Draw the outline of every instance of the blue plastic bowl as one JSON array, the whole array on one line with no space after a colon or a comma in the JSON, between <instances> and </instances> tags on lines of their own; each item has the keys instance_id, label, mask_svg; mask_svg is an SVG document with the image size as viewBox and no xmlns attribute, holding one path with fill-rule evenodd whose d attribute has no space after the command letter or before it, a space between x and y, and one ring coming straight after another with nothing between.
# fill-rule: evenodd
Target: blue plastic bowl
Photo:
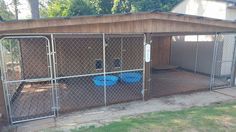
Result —
<instances>
[{"instance_id":1,"label":"blue plastic bowl","mask_svg":"<svg viewBox=\"0 0 236 132\"><path fill-rule=\"evenodd\" d=\"M109 75L105 77L103 76L97 76L93 78L93 81L96 86L104 86L104 81L106 85L107 86L112 86L116 84L117 83L119 78L115 76Z\"/></svg>"},{"instance_id":2,"label":"blue plastic bowl","mask_svg":"<svg viewBox=\"0 0 236 132\"><path fill-rule=\"evenodd\" d=\"M119 76L123 82L128 83L136 83L140 81L142 77L143 76L139 73L130 72L128 73L121 73Z\"/></svg>"}]
</instances>

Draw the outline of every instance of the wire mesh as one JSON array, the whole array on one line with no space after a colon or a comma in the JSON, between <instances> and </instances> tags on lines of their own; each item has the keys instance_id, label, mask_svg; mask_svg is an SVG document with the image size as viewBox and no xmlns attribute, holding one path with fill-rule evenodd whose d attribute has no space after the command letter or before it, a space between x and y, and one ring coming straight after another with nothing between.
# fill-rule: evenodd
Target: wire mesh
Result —
<instances>
[{"instance_id":1,"label":"wire mesh","mask_svg":"<svg viewBox=\"0 0 236 132\"><path fill-rule=\"evenodd\" d=\"M214 89L224 87L230 87L231 85L231 80L234 79L231 75L232 75L233 65L235 49L235 34L219 34L216 39L215 48L214 59L212 68L212 77L211 81L212 89Z\"/></svg>"},{"instance_id":2,"label":"wire mesh","mask_svg":"<svg viewBox=\"0 0 236 132\"><path fill-rule=\"evenodd\" d=\"M93 81L93 78L96 76L87 76L83 77L67 78L57 80L59 92L58 97L59 95L59 108L60 106L59 112L64 113L68 112L81 110L91 108L97 106L104 106L104 87L96 87Z\"/></svg>"},{"instance_id":3,"label":"wire mesh","mask_svg":"<svg viewBox=\"0 0 236 132\"><path fill-rule=\"evenodd\" d=\"M141 100L143 96L143 90L142 71L136 71L134 72L124 72L120 73L106 74L107 77L111 77L110 76L119 78L118 79L117 82L113 85L107 86L106 89L106 96L107 104L113 104L118 103L127 102L135 100Z\"/></svg>"},{"instance_id":4,"label":"wire mesh","mask_svg":"<svg viewBox=\"0 0 236 132\"><path fill-rule=\"evenodd\" d=\"M59 104L60 110L58 111L64 113L66 112L79 110L92 107L104 105L104 87L96 88L93 82L94 75L102 75L104 71L103 62L104 64L103 57L103 38L101 34L83 35L70 35L64 34L66 35L59 35L55 36L55 44L57 73L56 74L58 94Z\"/></svg>"},{"instance_id":5,"label":"wire mesh","mask_svg":"<svg viewBox=\"0 0 236 132\"><path fill-rule=\"evenodd\" d=\"M29 37L19 36L14 36L10 37L2 38L1 45L2 67L3 83L4 89L7 95L6 94L11 123L16 123L31 120L38 118L42 118L55 115L54 114L53 106L54 108L53 94L52 89L53 89L51 69L50 56L49 44L48 40L44 37L33 36Z\"/></svg>"},{"instance_id":6,"label":"wire mesh","mask_svg":"<svg viewBox=\"0 0 236 132\"><path fill-rule=\"evenodd\" d=\"M143 45L144 40L143 35L106 35L106 39L105 37L106 43L106 76L110 77L110 76L119 78L115 85L109 86L106 87L106 96L107 104L112 104L121 102L125 102L133 100L137 100L142 99L143 95L143 54L144 50Z\"/></svg>"},{"instance_id":7,"label":"wire mesh","mask_svg":"<svg viewBox=\"0 0 236 132\"><path fill-rule=\"evenodd\" d=\"M167 36L157 36L153 35L152 38L152 72L151 76L152 80L151 95L153 97L158 97L195 91L208 90L210 86L211 74L212 61L214 45L214 35L196 35L174 36L171 37Z\"/></svg>"},{"instance_id":8,"label":"wire mesh","mask_svg":"<svg viewBox=\"0 0 236 132\"><path fill-rule=\"evenodd\" d=\"M59 35L55 36L55 41L57 68L57 77L69 76L80 75L96 73L100 73L103 72L103 68L96 68L95 64L96 60L103 60L103 40L102 35L78 35L74 36L72 35L68 35L64 34L66 35Z\"/></svg>"},{"instance_id":9,"label":"wire mesh","mask_svg":"<svg viewBox=\"0 0 236 132\"><path fill-rule=\"evenodd\" d=\"M30 36L26 37L7 38L2 40L2 50L4 78L5 89L7 90L8 103L11 120L14 123L38 119L45 117L54 116L56 111L60 113L65 113L100 106L105 106L111 104L142 99L143 95L143 46L144 40L143 35L99 34L58 34L51 36L51 43L43 37Z\"/></svg>"},{"instance_id":10,"label":"wire mesh","mask_svg":"<svg viewBox=\"0 0 236 132\"><path fill-rule=\"evenodd\" d=\"M44 38L11 38L7 39L7 38L2 40L2 54L4 58L3 64L5 68L5 72L6 76L5 80L8 81L19 80L30 79L45 78L49 78L50 74L48 64L48 55L47 57L48 51L48 41Z\"/></svg>"},{"instance_id":11,"label":"wire mesh","mask_svg":"<svg viewBox=\"0 0 236 132\"><path fill-rule=\"evenodd\" d=\"M92 34L84 34L70 35L66 34L64 35L56 35L54 39L55 43L57 74L56 78L57 82L57 88L59 92L58 96L59 100L59 112L65 113L66 112L87 109L92 107L128 101L139 99L142 99L142 85L143 51L143 35L114 35ZM137 82L137 84L129 85L121 82L119 75L126 71L139 71L140 78ZM112 78L117 78L113 85L108 84L115 80L109 80ZM135 51L133 49L135 45Z\"/></svg>"},{"instance_id":12,"label":"wire mesh","mask_svg":"<svg viewBox=\"0 0 236 132\"><path fill-rule=\"evenodd\" d=\"M50 116L52 116L54 113L52 109L53 108L52 93L52 89L53 87L50 81L45 81L47 82L24 82L10 83L6 84L9 92L8 91L9 95L10 111L10 115L12 123L30 120L32 119Z\"/></svg>"}]
</instances>

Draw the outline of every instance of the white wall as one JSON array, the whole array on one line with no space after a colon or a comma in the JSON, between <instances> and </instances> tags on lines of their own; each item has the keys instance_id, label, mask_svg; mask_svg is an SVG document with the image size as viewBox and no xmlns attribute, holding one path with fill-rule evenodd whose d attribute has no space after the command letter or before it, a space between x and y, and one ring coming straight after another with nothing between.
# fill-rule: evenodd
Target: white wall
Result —
<instances>
[{"instance_id":1,"label":"white wall","mask_svg":"<svg viewBox=\"0 0 236 132\"><path fill-rule=\"evenodd\" d=\"M184 0L184 1L176 6L172 11L172 12L177 13L181 13L185 14L201 16L213 18L222 19L226 19L226 17L227 3L222 1L212 0Z\"/></svg>"}]
</instances>

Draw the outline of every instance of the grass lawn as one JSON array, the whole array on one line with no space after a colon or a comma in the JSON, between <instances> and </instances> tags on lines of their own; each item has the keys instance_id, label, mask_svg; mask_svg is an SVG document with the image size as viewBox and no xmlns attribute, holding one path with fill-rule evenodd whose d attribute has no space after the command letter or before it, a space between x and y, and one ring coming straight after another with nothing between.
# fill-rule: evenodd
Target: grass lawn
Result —
<instances>
[{"instance_id":1,"label":"grass lawn","mask_svg":"<svg viewBox=\"0 0 236 132\"><path fill-rule=\"evenodd\" d=\"M161 131L166 132L176 132L180 131L193 132L223 132L227 131L228 132L236 132L236 102L229 102L231 103L226 103L214 104L209 106L203 107L195 107L179 111L171 112L156 112L152 113L144 114L134 117L124 118L118 122L113 122L107 125L99 127L94 127L94 126L79 128L71 130L73 132L157 132Z\"/></svg>"}]
</instances>

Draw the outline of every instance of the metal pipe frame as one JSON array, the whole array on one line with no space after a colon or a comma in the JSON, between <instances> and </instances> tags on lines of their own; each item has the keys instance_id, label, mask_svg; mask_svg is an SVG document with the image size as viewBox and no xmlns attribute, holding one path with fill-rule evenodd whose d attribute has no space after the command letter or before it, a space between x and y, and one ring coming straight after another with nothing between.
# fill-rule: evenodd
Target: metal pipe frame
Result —
<instances>
[{"instance_id":1,"label":"metal pipe frame","mask_svg":"<svg viewBox=\"0 0 236 132\"><path fill-rule=\"evenodd\" d=\"M235 85L235 74L236 60L236 37L234 37L235 41L234 39L234 45L233 58L231 69L231 79L230 83L231 87L234 87Z\"/></svg>"},{"instance_id":2,"label":"metal pipe frame","mask_svg":"<svg viewBox=\"0 0 236 132\"><path fill-rule=\"evenodd\" d=\"M218 41L218 35L220 34L216 33L215 36L214 48L212 62L211 72L210 87L210 91L214 90L213 89L213 86L215 82L214 77L215 79L215 68L217 56Z\"/></svg>"},{"instance_id":3,"label":"metal pipe frame","mask_svg":"<svg viewBox=\"0 0 236 132\"><path fill-rule=\"evenodd\" d=\"M106 37L105 39L105 33L101 34L103 35L103 72L104 80L106 80L106 39L105 41ZM104 103L106 107L107 105L106 90L106 81L104 81Z\"/></svg>"},{"instance_id":4,"label":"metal pipe frame","mask_svg":"<svg viewBox=\"0 0 236 132\"><path fill-rule=\"evenodd\" d=\"M47 116L30 119L23 120L17 121L13 121L11 106L10 99L10 94L8 93L8 89L7 84L11 83L24 82L38 82L47 81L51 81L51 84L53 84L52 80L53 78L52 65L50 53L50 41L47 37L43 36L7 36L0 39L1 44L1 48L2 64L2 71L5 71L3 72L2 73L2 79L4 90L4 95L8 117L9 117L9 122L12 124L14 124L29 121L35 120L42 119L50 117L55 117L55 114L51 115L52 116ZM5 39L25 39L28 38L42 38L46 40L47 42L46 46L48 49L47 56L48 62L49 60L49 65L48 67L50 71L50 73L49 73L51 77L50 78L46 78L32 79L18 80L8 81L6 77L6 73L4 58L3 48L2 41ZM52 99L53 105L55 105L54 103L54 99ZM54 93L53 93L52 94L52 98L54 98ZM52 93L53 91L53 89L52 88Z\"/></svg>"},{"instance_id":5,"label":"metal pipe frame","mask_svg":"<svg viewBox=\"0 0 236 132\"><path fill-rule=\"evenodd\" d=\"M47 47L48 53L47 51L48 55L47 56L49 63L47 64L49 64L48 68L49 66L49 71L50 77L53 78L53 69L52 60L52 56L53 52L51 50L51 46L50 41L47 37L48 43L47 45L49 46ZM50 80L52 86L51 90L52 94L52 104L51 108L52 106L53 116L56 116L55 101L55 97L54 90L55 92L54 87L54 83L53 79Z\"/></svg>"},{"instance_id":6,"label":"metal pipe frame","mask_svg":"<svg viewBox=\"0 0 236 132\"><path fill-rule=\"evenodd\" d=\"M11 36L6 36L2 38L1 38L0 42L4 39L12 39L41 38L45 38L47 41L47 59L50 77L46 78L29 79L19 80L12 80L10 81L6 80L6 73L2 72L2 77L4 88L4 95L6 103L6 109L8 113L9 118L9 122L13 124L20 123L28 121L31 121L53 117L57 117L59 114L59 108L60 108L58 92L57 84L57 80L62 79L69 78L84 77L88 76L103 75L105 79L107 74L112 74L128 72L142 71L144 75L145 73L145 59L144 54L145 56L145 51L144 49L143 61L143 65L142 69L135 69L125 70L121 69L120 71L106 72L106 34L104 33L102 34L103 40L103 72L99 73L86 74L60 77L57 75L58 71L57 66L56 45L54 34L55 36L54 32L53 34L41 34L42 35L50 35L51 39L51 42L47 37L43 36L32 36L32 34L29 35L31 36L23 36L27 34L17 34L22 36L14 36L11 33ZM39 117L30 119L15 121L11 120L13 119L11 112L11 110L10 101L8 95L9 95L8 91L7 86L10 83L25 82L43 82L46 81L50 81L53 87L52 90L52 99L53 103L52 110L53 114L49 116ZM106 107L107 105L106 94L106 84L104 81L104 103ZM5 68L4 63L4 55L1 51L2 57L1 65L4 70L3 71L7 71L3 68ZM143 75L143 90L145 93L144 86L145 77ZM144 35L144 42L143 46L147 45L146 44L145 40L145 34L141 34L140 35ZM70 33L72 34L76 34L80 35L81 33ZM122 41L121 49L122 51L123 46L123 42ZM129 34L135 35L139 35L139 34L135 34L131 33ZM3 52L3 47L1 44L1 49ZM87 35L89 34L87 33L82 33L82 34ZM58 33L61 34L69 34L67 33ZM144 92L143 94L143 101L144 99ZM94 34L95 33L91 33L90 35ZM39 35L39 34L35 34L35 35ZM123 35L125 34L121 34L119 35ZM122 59L123 57L121 53Z\"/></svg>"},{"instance_id":7,"label":"metal pipe frame","mask_svg":"<svg viewBox=\"0 0 236 132\"><path fill-rule=\"evenodd\" d=\"M9 104L10 104L9 97L8 98L9 94L7 88L7 84L5 84L3 80L5 80L6 76L5 73L6 75L5 70L6 72L5 68L5 64L4 60L5 56L4 58L3 48L3 44L2 43L3 39L0 40L1 50L1 75L3 90L4 95L5 109L7 113L7 118L9 123L11 124L12 122L11 113L10 115L11 111Z\"/></svg>"},{"instance_id":8,"label":"metal pipe frame","mask_svg":"<svg viewBox=\"0 0 236 132\"><path fill-rule=\"evenodd\" d=\"M197 38L196 49L195 59L195 63L194 72L197 73L197 67L198 61L198 57L199 43L199 35L197 35Z\"/></svg>"},{"instance_id":9,"label":"metal pipe frame","mask_svg":"<svg viewBox=\"0 0 236 132\"><path fill-rule=\"evenodd\" d=\"M55 48L56 43L54 43L54 36L55 35L51 34L51 38L52 52L53 69L53 84L54 82L53 87L55 95L54 100L55 98L55 103L54 108L55 116L59 116L59 101L58 92L58 88L56 87L57 85L56 86L57 82L57 78L56 80L57 76L57 69L56 54L55 56L56 52L56 46Z\"/></svg>"},{"instance_id":10,"label":"metal pipe frame","mask_svg":"<svg viewBox=\"0 0 236 132\"><path fill-rule=\"evenodd\" d=\"M144 40L143 45L143 85L142 83L143 87L143 93L142 91L143 97L143 101L145 101L145 91L146 93L145 86L145 72L146 74L145 67L146 69L145 62L146 64L145 60L146 56L145 58L146 54L146 47L145 49L146 45L146 43L147 37L145 33L143 37L144 37L144 38L143 42Z\"/></svg>"}]
</instances>

